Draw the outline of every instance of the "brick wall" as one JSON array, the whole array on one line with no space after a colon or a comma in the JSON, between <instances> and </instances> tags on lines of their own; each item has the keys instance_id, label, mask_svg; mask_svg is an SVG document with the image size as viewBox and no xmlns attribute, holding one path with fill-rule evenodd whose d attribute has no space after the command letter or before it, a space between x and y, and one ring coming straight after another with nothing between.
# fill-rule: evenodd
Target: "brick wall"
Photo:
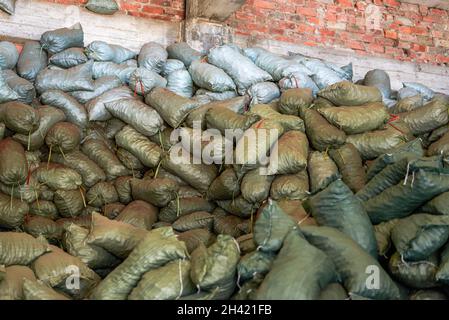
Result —
<instances>
[{"instance_id":1,"label":"brick wall","mask_svg":"<svg viewBox=\"0 0 449 320\"><path fill-rule=\"evenodd\" d=\"M180 21L184 19L185 11L184 5L185 1L183 0L116 0L120 7L120 11L133 16L163 20L172 21ZM82 5L88 2L85 0L47 0L50 2L72 5Z\"/></svg>"},{"instance_id":2,"label":"brick wall","mask_svg":"<svg viewBox=\"0 0 449 320\"><path fill-rule=\"evenodd\" d=\"M424 5L411 4L393 0L366 0L362 1L352 0L248 0L246 4L226 21L230 26L235 28L237 34L254 40L267 38L285 42L337 48L348 48L359 54L380 56L405 61L412 61L436 64L449 65L449 12L441 9L430 8Z\"/></svg>"}]
</instances>

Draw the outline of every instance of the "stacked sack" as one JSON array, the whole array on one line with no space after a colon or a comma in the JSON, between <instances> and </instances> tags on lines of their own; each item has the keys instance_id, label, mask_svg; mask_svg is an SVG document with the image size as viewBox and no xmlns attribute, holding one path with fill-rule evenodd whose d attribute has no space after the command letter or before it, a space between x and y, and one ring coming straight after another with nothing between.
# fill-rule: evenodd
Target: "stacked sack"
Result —
<instances>
[{"instance_id":1,"label":"stacked sack","mask_svg":"<svg viewBox=\"0 0 449 320\"><path fill-rule=\"evenodd\" d=\"M419 84L408 83L397 93L391 90L388 75L377 69L356 84L352 83L352 65L341 67L303 56L280 57L259 48L241 49L231 44L214 48L205 56L181 42L165 48L154 42L144 45L139 54L118 45L95 41L85 47L82 27L77 25L44 33L39 41L26 42L20 55L12 43L0 42L0 256L0 298L5 299L390 299L443 297L447 284L449 222L445 217L449 206L448 145L449 99ZM224 163L226 146L233 150L232 163ZM380 280L366 282L372 269ZM79 275L79 285L73 285L73 270ZM245 143L252 136L256 137L254 147ZM231 140L225 135L230 129L236 133ZM212 161L204 161L203 155L208 152ZM207 129L212 139L204 138Z\"/></svg>"}]
</instances>

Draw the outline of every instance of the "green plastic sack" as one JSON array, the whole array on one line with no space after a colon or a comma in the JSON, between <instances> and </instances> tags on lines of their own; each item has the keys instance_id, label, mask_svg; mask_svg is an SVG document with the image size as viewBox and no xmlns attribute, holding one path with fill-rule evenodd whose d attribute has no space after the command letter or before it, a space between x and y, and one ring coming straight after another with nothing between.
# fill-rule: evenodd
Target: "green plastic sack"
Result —
<instances>
[{"instance_id":1,"label":"green plastic sack","mask_svg":"<svg viewBox=\"0 0 449 320\"><path fill-rule=\"evenodd\" d=\"M95 162L100 168L104 170L108 179L113 179L120 176L124 176L129 173L128 169L124 166L116 156L108 147L103 141L96 139L89 139L82 144L81 149L82 152L89 157L89 159Z\"/></svg>"},{"instance_id":2,"label":"green plastic sack","mask_svg":"<svg viewBox=\"0 0 449 320\"><path fill-rule=\"evenodd\" d=\"M275 255L273 253L260 251L254 251L247 254L242 257L237 265L237 269L240 281L244 283L245 282L259 275L264 276L269 272L272 266L273 260L275 259Z\"/></svg>"},{"instance_id":3,"label":"green plastic sack","mask_svg":"<svg viewBox=\"0 0 449 320\"><path fill-rule=\"evenodd\" d=\"M30 214L44 217L49 218L52 220L56 220L59 216L58 210L54 202L53 201L41 200L36 200L29 205L29 212Z\"/></svg>"},{"instance_id":4,"label":"green plastic sack","mask_svg":"<svg viewBox=\"0 0 449 320\"><path fill-rule=\"evenodd\" d=\"M125 205L119 202L115 203L106 204L103 208L102 212L104 216L110 219L115 219L125 207Z\"/></svg>"},{"instance_id":5,"label":"green plastic sack","mask_svg":"<svg viewBox=\"0 0 449 320\"><path fill-rule=\"evenodd\" d=\"M37 239L27 233L13 232L0 232L0 264L5 266L18 265L28 265L43 254L51 251L49 246L45 239L41 238Z\"/></svg>"},{"instance_id":6,"label":"green plastic sack","mask_svg":"<svg viewBox=\"0 0 449 320\"><path fill-rule=\"evenodd\" d=\"M395 225L398 223L399 219L393 219L386 222L383 222L379 224L374 226L374 230L376 238L378 250L378 254L381 256L386 257L386 255L391 247L392 242L391 239L391 232Z\"/></svg>"},{"instance_id":7,"label":"green plastic sack","mask_svg":"<svg viewBox=\"0 0 449 320\"><path fill-rule=\"evenodd\" d=\"M213 200L229 200L239 196L240 194L240 182L233 168L227 168L215 179L214 179L209 188L207 192L207 198Z\"/></svg>"},{"instance_id":8,"label":"green plastic sack","mask_svg":"<svg viewBox=\"0 0 449 320\"><path fill-rule=\"evenodd\" d=\"M449 235L449 216L437 216L426 214L414 214L410 216L402 219L393 227L391 234L391 238L398 252L405 261L418 261L427 259L432 254L442 247L447 242Z\"/></svg>"},{"instance_id":9,"label":"green plastic sack","mask_svg":"<svg viewBox=\"0 0 449 320\"><path fill-rule=\"evenodd\" d=\"M271 185L270 197L275 200L287 199L294 200L302 200L308 197L309 191L309 178L306 169L296 174L288 175L280 175L276 176Z\"/></svg>"},{"instance_id":10,"label":"green plastic sack","mask_svg":"<svg viewBox=\"0 0 449 320\"><path fill-rule=\"evenodd\" d=\"M145 273L134 289L133 289L128 298L130 300L175 300L183 296L193 294L196 290L196 289L190 278L191 263L187 260L174 260L159 268L151 270Z\"/></svg>"},{"instance_id":11,"label":"green plastic sack","mask_svg":"<svg viewBox=\"0 0 449 320\"><path fill-rule=\"evenodd\" d=\"M148 233L125 260L106 277L93 291L90 298L97 300L125 300L142 279L145 274L150 271L161 267L167 263L180 259L186 259L188 255L185 244L177 239L171 228L159 228Z\"/></svg>"},{"instance_id":12,"label":"green plastic sack","mask_svg":"<svg viewBox=\"0 0 449 320\"><path fill-rule=\"evenodd\" d=\"M7 128L11 130L20 134L30 134L37 130L39 126L39 115L37 111L32 107L20 102L8 102L0 105L0 115L1 119L5 124Z\"/></svg>"},{"instance_id":13,"label":"green plastic sack","mask_svg":"<svg viewBox=\"0 0 449 320\"><path fill-rule=\"evenodd\" d=\"M84 48L69 48L65 50L51 56L49 60L50 64L64 69L74 67L81 64L86 63L88 59L84 52Z\"/></svg>"},{"instance_id":14,"label":"green plastic sack","mask_svg":"<svg viewBox=\"0 0 449 320\"><path fill-rule=\"evenodd\" d=\"M198 103L193 100L178 95L166 89L162 88L154 88L146 97L145 102L149 105L153 107L171 127L176 128L181 124L191 111L199 107Z\"/></svg>"},{"instance_id":15,"label":"green plastic sack","mask_svg":"<svg viewBox=\"0 0 449 320\"><path fill-rule=\"evenodd\" d=\"M306 110L311 106L313 101L313 97L312 90L307 88L296 88L294 89L289 89L283 92L280 99L279 108L280 113L291 115L299 116L303 117Z\"/></svg>"},{"instance_id":16,"label":"green plastic sack","mask_svg":"<svg viewBox=\"0 0 449 320\"><path fill-rule=\"evenodd\" d=\"M323 289L321 291L320 295L319 300L331 301L338 300L348 300L348 295L344 287L339 283L331 283Z\"/></svg>"},{"instance_id":17,"label":"green plastic sack","mask_svg":"<svg viewBox=\"0 0 449 320\"><path fill-rule=\"evenodd\" d=\"M105 204L119 201L118 194L112 182L100 182L95 185L89 189L86 194L86 200L87 204L91 205L98 208L103 207Z\"/></svg>"},{"instance_id":18,"label":"green plastic sack","mask_svg":"<svg viewBox=\"0 0 449 320\"><path fill-rule=\"evenodd\" d=\"M343 182L355 193L362 189L366 182L366 175L362 160L358 151L352 144L346 144L341 147L337 149L333 149L328 152L330 156L337 166L340 173L342 177Z\"/></svg>"},{"instance_id":19,"label":"green plastic sack","mask_svg":"<svg viewBox=\"0 0 449 320\"><path fill-rule=\"evenodd\" d=\"M66 152L70 152L75 150L79 146L81 139L81 132L79 127L69 122L58 122L50 128L50 129L47 133L45 140L46 143L53 152L58 153L65 155Z\"/></svg>"},{"instance_id":20,"label":"green plastic sack","mask_svg":"<svg viewBox=\"0 0 449 320\"><path fill-rule=\"evenodd\" d=\"M0 41L0 70L13 69L15 67L19 57L18 51L14 43L7 41ZM10 14L14 14L14 8L15 0L2 0L0 3L0 9Z\"/></svg>"},{"instance_id":21,"label":"green plastic sack","mask_svg":"<svg viewBox=\"0 0 449 320\"><path fill-rule=\"evenodd\" d=\"M130 181L132 191L132 195L135 200L142 200L150 203L158 207L165 207L170 201L174 200L179 189L178 183L170 179L158 178L156 179L134 179Z\"/></svg>"},{"instance_id":22,"label":"green plastic sack","mask_svg":"<svg viewBox=\"0 0 449 320\"><path fill-rule=\"evenodd\" d=\"M407 124L402 121L394 121L386 125L386 129L362 133L348 136L347 139L347 143L353 144L359 152L364 160L369 160L374 159L384 154L389 153L398 147L414 139Z\"/></svg>"},{"instance_id":23,"label":"green plastic sack","mask_svg":"<svg viewBox=\"0 0 449 320\"><path fill-rule=\"evenodd\" d=\"M328 154L324 152L313 151L309 154L308 169L310 184L310 189L312 193L315 193L326 188L329 184L339 178L340 176L338 169L334 161L330 158Z\"/></svg>"},{"instance_id":24,"label":"green plastic sack","mask_svg":"<svg viewBox=\"0 0 449 320\"><path fill-rule=\"evenodd\" d=\"M411 177L398 184L386 189L378 195L366 201L364 205L371 220L375 224L395 218L400 218L408 216L422 205L436 196L449 190L449 176L446 169L420 169L412 174L416 177Z\"/></svg>"},{"instance_id":25,"label":"green plastic sack","mask_svg":"<svg viewBox=\"0 0 449 320\"><path fill-rule=\"evenodd\" d=\"M191 74L193 82L200 88L203 88L215 92L222 92L226 91L235 90L236 87L233 81L223 70L208 63L201 61L196 60L192 62L189 67L189 73Z\"/></svg>"},{"instance_id":26,"label":"green plastic sack","mask_svg":"<svg viewBox=\"0 0 449 320\"><path fill-rule=\"evenodd\" d=\"M133 226L127 223L111 220L97 213L92 213L92 223L90 231L86 240L86 244L98 246L120 258L126 258L138 243L144 238L148 231Z\"/></svg>"},{"instance_id":27,"label":"green plastic sack","mask_svg":"<svg viewBox=\"0 0 449 320\"><path fill-rule=\"evenodd\" d=\"M117 146L121 147L130 152L138 158L142 163L144 165L151 168L157 167L160 161L162 151L160 147L156 144L152 142L147 138L132 127L128 125L124 127L121 131L116 134L115 138Z\"/></svg>"},{"instance_id":28,"label":"green plastic sack","mask_svg":"<svg viewBox=\"0 0 449 320\"><path fill-rule=\"evenodd\" d=\"M171 64L167 60L168 55L167 50L163 46L158 43L154 42L149 42L143 45L138 56L138 63L139 67L143 67L147 69L155 72L159 74L166 69L166 63ZM184 66L181 61L175 61L175 69L184 69ZM165 76L172 72L167 73L162 75ZM175 71L174 69L170 71Z\"/></svg>"},{"instance_id":29,"label":"green plastic sack","mask_svg":"<svg viewBox=\"0 0 449 320\"><path fill-rule=\"evenodd\" d=\"M191 271L190 275L195 286L204 290L212 290L218 287L226 287L231 282L235 282L235 278L237 266L240 256L240 252L239 247L234 238L228 235L218 235L216 242L207 248L203 245L201 245L191 254Z\"/></svg>"},{"instance_id":30,"label":"green plastic sack","mask_svg":"<svg viewBox=\"0 0 449 320\"><path fill-rule=\"evenodd\" d=\"M318 96L326 99L330 101L337 106L357 106L364 105L369 103L378 102L382 102L382 95L379 89L375 87L366 86L358 85L352 83L348 81L343 81L334 84L318 92Z\"/></svg>"},{"instance_id":31,"label":"green plastic sack","mask_svg":"<svg viewBox=\"0 0 449 320\"><path fill-rule=\"evenodd\" d=\"M33 84L29 81L25 79L18 76L14 71L10 70L3 70L2 73L4 79L10 88L18 94L18 101L28 104L31 104L36 95L35 89Z\"/></svg>"},{"instance_id":32,"label":"green plastic sack","mask_svg":"<svg viewBox=\"0 0 449 320\"><path fill-rule=\"evenodd\" d=\"M440 256L441 260L436 276L436 280L440 283L442 283L446 286L449 282L449 245L446 245L443 249Z\"/></svg>"},{"instance_id":33,"label":"green plastic sack","mask_svg":"<svg viewBox=\"0 0 449 320\"><path fill-rule=\"evenodd\" d=\"M23 226L23 230L34 237L38 237L41 236L45 238L50 242L54 243L60 240L62 237L63 230L57 223L50 219L45 217L39 216L28 216L25 220Z\"/></svg>"},{"instance_id":34,"label":"green plastic sack","mask_svg":"<svg viewBox=\"0 0 449 320\"><path fill-rule=\"evenodd\" d=\"M208 230L212 230L214 220L214 216L207 212L203 211L197 211L199 212L194 212L190 214L184 215L178 218L172 225L173 229L179 232L184 232L192 229L196 229L203 228Z\"/></svg>"},{"instance_id":35,"label":"green plastic sack","mask_svg":"<svg viewBox=\"0 0 449 320\"><path fill-rule=\"evenodd\" d=\"M48 31L42 34L40 41L42 48L53 54L60 52L68 48L75 47L84 47L84 34L82 28L80 24L76 24L70 28L62 28L54 30Z\"/></svg>"},{"instance_id":36,"label":"green plastic sack","mask_svg":"<svg viewBox=\"0 0 449 320\"><path fill-rule=\"evenodd\" d=\"M436 277L438 266L438 256L434 255L430 256L426 259L413 262L408 262L401 259L401 256L397 251L391 258L389 262L389 268L392 275L395 278L403 284L407 285L407 287L419 289L432 288L437 286Z\"/></svg>"},{"instance_id":37,"label":"green plastic sack","mask_svg":"<svg viewBox=\"0 0 449 320\"><path fill-rule=\"evenodd\" d=\"M62 164L76 171L81 175L82 179L84 185L89 188L101 181L106 180L106 175L104 171L93 161L86 155L80 151L76 150L69 153L59 154L53 154L51 161Z\"/></svg>"},{"instance_id":38,"label":"green plastic sack","mask_svg":"<svg viewBox=\"0 0 449 320\"><path fill-rule=\"evenodd\" d=\"M282 248L273 263L271 269L258 289L256 295L256 300L288 299L286 300L311 300L318 299L321 291L329 284L337 280L336 270L334 264L326 254L308 243L297 229L289 232L285 239Z\"/></svg>"},{"instance_id":39,"label":"green plastic sack","mask_svg":"<svg viewBox=\"0 0 449 320\"><path fill-rule=\"evenodd\" d=\"M187 68L190 66L193 61L199 60L202 56L203 55L199 52L190 47L186 42L178 42L172 44L167 47L168 57L171 59L176 59L182 61Z\"/></svg>"},{"instance_id":40,"label":"green plastic sack","mask_svg":"<svg viewBox=\"0 0 449 320\"><path fill-rule=\"evenodd\" d=\"M201 229L191 229L182 233L178 234L178 240L179 240L184 242L189 253L190 254L201 244L207 247L214 243L216 239L215 235L207 229L199 228Z\"/></svg>"},{"instance_id":41,"label":"green plastic sack","mask_svg":"<svg viewBox=\"0 0 449 320\"><path fill-rule=\"evenodd\" d=\"M392 108L392 113L396 114L401 113L409 112L422 107L424 104L424 100L422 96L418 94L418 95L413 96L402 99Z\"/></svg>"},{"instance_id":42,"label":"green plastic sack","mask_svg":"<svg viewBox=\"0 0 449 320\"><path fill-rule=\"evenodd\" d=\"M71 217L75 217L81 215L83 211L87 204L86 197L83 190L79 189L80 190L57 190L54 195L53 201L60 215L67 218Z\"/></svg>"},{"instance_id":43,"label":"green plastic sack","mask_svg":"<svg viewBox=\"0 0 449 320\"><path fill-rule=\"evenodd\" d=\"M260 250L267 252L276 252L281 248L285 238L290 231L296 228L296 222L280 208L277 202L269 199L268 202L259 208L257 219L254 226L254 240Z\"/></svg>"},{"instance_id":44,"label":"green plastic sack","mask_svg":"<svg viewBox=\"0 0 449 320\"><path fill-rule=\"evenodd\" d=\"M337 148L345 144L346 140L346 134L341 130L331 125L318 111L312 109L308 109L304 111L304 118L306 132L310 142L311 146L315 149L319 151L324 151L330 148Z\"/></svg>"},{"instance_id":45,"label":"green plastic sack","mask_svg":"<svg viewBox=\"0 0 449 320\"><path fill-rule=\"evenodd\" d=\"M250 203L259 204L268 198L270 191L271 184L275 176L261 175L258 169L253 169L245 174L241 181L241 193L243 198Z\"/></svg>"},{"instance_id":46,"label":"green plastic sack","mask_svg":"<svg viewBox=\"0 0 449 320\"><path fill-rule=\"evenodd\" d=\"M46 51L42 49L40 43L37 41L26 41L24 44L17 63L17 72L19 76L30 81L34 82L35 79L38 73L47 66L47 55Z\"/></svg>"},{"instance_id":47,"label":"green plastic sack","mask_svg":"<svg viewBox=\"0 0 449 320\"><path fill-rule=\"evenodd\" d=\"M108 61L120 64L128 60L133 59L136 55L134 52L120 45L110 44L103 41L93 41L85 48L85 52L88 58L95 61L108 62Z\"/></svg>"},{"instance_id":48,"label":"green plastic sack","mask_svg":"<svg viewBox=\"0 0 449 320\"><path fill-rule=\"evenodd\" d=\"M30 268L24 266L20 266L10 266L5 269L5 276L3 280L0 280L0 300L23 300L24 298L23 286L25 279L33 281L37 280L33 272Z\"/></svg>"},{"instance_id":49,"label":"green plastic sack","mask_svg":"<svg viewBox=\"0 0 449 320\"><path fill-rule=\"evenodd\" d=\"M241 129L242 131L246 130L250 127L256 122L260 120L259 116L255 114L244 114L246 115L239 114L227 108L210 108L206 113L205 117L208 128L218 129L222 135L226 134L226 129L233 130Z\"/></svg>"},{"instance_id":50,"label":"green plastic sack","mask_svg":"<svg viewBox=\"0 0 449 320\"><path fill-rule=\"evenodd\" d=\"M37 169L32 172L32 176L40 183L45 185L54 190L73 190L78 189L82 184L82 178L80 174L76 171L72 169L59 164L53 163L48 164L46 163L42 163Z\"/></svg>"},{"instance_id":51,"label":"green plastic sack","mask_svg":"<svg viewBox=\"0 0 449 320\"><path fill-rule=\"evenodd\" d=\"M214 234L222 234L229 235L235 238L237 238L243 234L242 230L237 227L242 223L243 219L239 217L225 213L224 215L217 215L214 210Z\"/></svg>"},{"instance_id":52,"label":"green plastic sack","mask_svg":"<svg viewBox=\"0 0 449 320\"><path fill-rule=\"evenodd\" d=\"M311 244L322 250L331 258L335 265L338 274L345 288L350 295L357 295L365 298L382 300L399 299L401 298L400 290L390 277L376 260L349 237L336 229L328 227L305 226L300 229ZM373 270L378 276L379 283L373 283L369 276L374 274Z\"/></svg>"},{"instance_id":53,"label":"green plastic sack","mask_svg":"<svg viewBox=\"0 0 449 320\"><path fill-rule=\"evenodd\" d=\"M43 283L53 287L66 284L67 278L73 276L74 269L79 274L80 288L76 289L67 288L71 295L82 299L86 297L87 293L100 282L100 277L77 257L72 256L60 249L54 246L50 246L52 251L41 256L34 261L31 266L37 278L43 282Z\"/></svg>"},{"instance_id":54,"label":"green plastic sack","mask_svg":"<svg viewBox=\"0 0 449 320\"><path fill-rule=\"evenodd\" d=\"M70 300L68 297L56 291L52 288L46 285L39 281L35 281L26 279L24 279L23 284L23 288L24 300L53 300L51 301L58 300Z\"/></svg>"},{"instance_id":55,"label":"green plastic sack","mask_svg":"<svg viewBox=\"0 0 449 320\"><path fill-rule=\"evenodd\" d=\"M98 14L108 15L112 15L113 14L119 10L119 6L115 0L89 0L87 4L86 3L86 8L91 11Z\"/></svg>"},{"instance_id":56,"label":"green plastic sack","mask_svg":"<svg viewBox=\"0 0 449 320\"><path fill-rule=\"evenodd\" d=\"M434 198L428 202L421 208L420 207L420 211L427 213L435 214L440 215L449 215L449 192L444 192Z\"/></svg>"},{"instance_id":57,"label":"green plastic sack","mask_svg":"<svg viewBox=\"0 0 449 320\"><path fill-rule=\"evenodd\" d=\"M139 228L148 230L152 230L153 224L158 220L158 208L144 201L136 200L129 203L120 213L115 219L115 220L127 223Z\"/></svg>"},{"instance_id":58,"label":"green plastic sack","mask_svg":"<svg viewBox=\"0 0 449 320\"><path fill-rule=\"evenodd\" d=\"M270 119L276 121L283 127L285 131L294 130L305 132L304 121L299 117L294 115L282 114L275 110L272 106L265 104L257 104L251 107L251 113L257 114L263 119Z\"/></svg>"},{"instance_id":59,"label":"green plastic sack","mask_svg":"<svg viewBox=\"0 0 449 320\"><path fill-rule=\"evenodd\" d=\"M41 106L36 109L38 114L39 122L39 126L33 133L29 134L30 133L22 134L18 133L14 134L13 139L20 143L29 150L32 151L40 149L44 144L46 135L50 128L57 123L66 120L64 112L57 108L49 106Z\"/></svg>"},{"instance_id":60,"label":"green plastic sack","mask_svg":"<svg viewBox=\"0 0 449 320\"><path fill-rule=\"evenodd\" d=\"M135 128L137 131L146 136L151 136L156 134L161 128L163 124L163 121L156 110L135 99L121 99L116 101L110 102L105 104L106 110L119 119Z\"/></svg>"},{"instance_id":61,"label":"green plastic sack","mask_svg":"<svg viewBox=\"0 0 449 320\"><path fill-rule=\"evenodd\" d=\"M126 204L130 203L133 199L132 194L131 182L134 178L131 176L122 176L115 179L114 184L116 190L118 195L118 197L121 203Z\"/></svg>"},{"instance_id":62,"label":"green plastic sack","mask_svg":"<svg viewBox=\"0 0 449 320\"><path fill-rule=\"evenodd\" d=\"M2 72L0 72L0 103L3 103L13 101L19 99L19 95L11 88L9 86L3 76Z\"/></svg>"},{"instance_id":63,"label":"green plastic sack","mask_svg":"<svg viewBox=\"0 0 449 320\"><path fill-rule=\"evenodd\" d=\"M330 107L319 110L319 113L325 117L331 124L341 129L347 134L356 134L383 128L389 119L389 114L381 101L377 103L371 103L363 106L337 107Z\"/></svg>"},{"instance_id":64,"label":"green plastic sack","mask_svg":"<svg viewBox=\"0 0 449 320\"><path fill-rule=\"evenodd\" d=\"M64 234L62 240L63 247L70 255L77 257L91 269L98 269L116 266L120 261L114 256L102 248L94 245L87 244L85 241L89 234L89 230L74 224L69 224L64 227Z\"/></svg>"},{"instance_id":65,"label":"green plastic sack","mask_svg":"<svg viewBox=\"0 0 449 320\"><path fill-rule=\"evenodd\" d=\"M25 215L28 214L29 208L28 204L24 201L20 201L20 199L13 198L0 192L0 227L5 228L12 229L20 227L24 221Z\"/></svg>"},{"instance_id":66,"label":"green plastic sack","mask_svg":"<svg viewBox=\"0 0 449 320\"><path fill-rule=\"evenodd\" d=\"M153 88L160 87L165 88L167 85L167 80L155 72L147 69L143 67L139 67L131 75L129 83L130 88L134 91L135 94L139 94L144 96L150 92Z\"/></svg>"},{"instance_id":67,"label":"green plastic sack","mask_svg":"<svg viewBox=\"0 0 449 320\"><path fill-rule=\"evenodd\" d=\"M199 197L190 197L188 198L176 199L169 202L167 206L161 209L159 213L159 220L172 223L181 216L200 211L212 212L215 208L215 204L203 198Z\"/></svg>"},{"instance_id":68,"label":"green plastic sack","mask_svg":"<svg viewBox=\"0 0 449 320\"><path fill-rule=\"evenodd\" d=\"M229 213L245 219L246 218L250 218L253 214L257 205L248 201L241 195L231 200L222 200L216 201L217 205Z\"/></svg>"},{"instance_id":69,"label":"green plastic sack","mask_svg":"<svg viewBox=\"0 0 449 320\"><path fill-rule=\"evenodd\" d=\"M122 84L121 80L116 76L108 76L102 77L94 81L94 91L74 91L69 94L79 102L83 104L87 104L89 102L94 100L105 93L113 89L120 87ZM92 109L86 106L86 107L86 109L90 111Z\"/></svg>"},{"instance_id":70,"label":"green plastic sack","mask_svg":"<svg viewBox=\"0 0 449 320\"><path fill-rule=\"evenodd\" d=\"M88 118L87 113L85 107L72 97L66 93L60 90L48 90L41 94L40 99L43 104L52 106L57 108L63 111L66 117L66 120L80 127L80 128L84 128L87 126Z\"/></svg>"},{"instance_id":71,"label":"green plastic sack","mask_svg":"<svg viewBox=\"0 0 449 320\"><path fill-rule=\"evenodd\" d=\"M322 225L335 228L352 238L356 242L373 257L377 258L377 244L373 227L369 218L364 209L362 202L354 196L350 189L341 180L337 180L329 184L327 188L311 197L308 201L309 208L311 213L319 225Z\"/></svg>"},{"instance_id":72,"label":"green plastic sack","mask_svg":"<svg viewBox=\"0 0 449 320\"><path fill-rule=\"evenodd\" d=\"M429 146L427 154L430 156L433 155L437 155L441 154L446 157L449 155L449 133L446 133L445 135L440 138L440 139L433 143Z\"/></svg>"},{"instance_id":73,"label":"green plastic sack","mask_svg":"<svg viewBox=\"0 0 449 320\"><path fill-rule=\"evenodd\" d=\"M408 125L411 131L415 135L419 135L424 133L429 132L442 126L449 122L449 103L440 99L433 99L432 101L422 107L413 110L399 115L402 120Z\"/></svg>"},{"instance_id":74,"label":"green plastic sack","mask_svg":"<svg viewBox=\"0 0 449 320\"><path fill-rule=\"evenodd\" d=\"M272 174L294 174L304 170L307 166L307 162L309 147L307 136L300 131L292 131L287 132L281 136L275 144L270 157L270 162L268 166L268 172Z\"/></svg>"}]
</instances>

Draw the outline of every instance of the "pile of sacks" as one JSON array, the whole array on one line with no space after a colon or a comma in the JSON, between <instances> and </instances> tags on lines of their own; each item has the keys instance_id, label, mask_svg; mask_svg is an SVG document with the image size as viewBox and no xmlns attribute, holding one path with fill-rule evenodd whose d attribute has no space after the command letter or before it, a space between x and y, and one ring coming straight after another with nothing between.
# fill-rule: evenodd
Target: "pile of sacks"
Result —
<instances>
[{"instance_id":1,"label":"pile of sacks","mask_svg":"<svg viewBox=\"0 0 449 320\"><path fill-rule=\"evenodd\" d=\"M0 42L0 299L407 299L444 298L449 282L449 168L449 98L417 83L407 83L398 93L391 90L388 74L375 69L353 84L351 65L342 68L319 60L297 55L281 57L259 48L242 49L233 45L216 46L205 56L181 42L165 48L156 43L145 44L138 55L122 46L96 41L85 47L82 27L78 26L45 32L39 41L26 42L20 54L12 43ZM230 164L223 162L227 145L233 151Z\"/></svg>"}]
</instances>

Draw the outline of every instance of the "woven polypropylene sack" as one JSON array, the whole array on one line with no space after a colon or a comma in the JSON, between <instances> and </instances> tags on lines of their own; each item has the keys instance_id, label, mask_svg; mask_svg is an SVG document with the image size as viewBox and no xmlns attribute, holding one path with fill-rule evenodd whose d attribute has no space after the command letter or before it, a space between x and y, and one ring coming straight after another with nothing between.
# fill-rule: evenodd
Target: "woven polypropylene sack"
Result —
<instances>
[{"instance_id":1,"label":"woven polypropylene sack","mask_svg":"<svg viewBox=\"0 0 449 320\"><path fill-rule=\"evenodd\" d=\"M111 15L118 11L119 10L119 6L115 0L89 0L86 6L87 9L95 13L106 15Z\"/></svg>"},{"instance_id":2,"label":"woven polypropylene sack","mask_svg":"<svg viewBox=\"0 0 449 320\"><path fill-rule=\"evenodd\" d=\"M77 47L81 48L84 47L84 34L82 28L80 24L77 24L70 28L62 28L46 32L42 34L40 41L41 44L44 49L53 54L58 53L66 49L73 47Z\"/></svg>"},{"instance_id":3,"label":"woven polypropylene sack","mask_svg":"<svg viewBox=\"0 0 449 320\"><path fill-rule=\"evenodd\" d=\"M19 56L19 54L15 45L11 42L5 41L1 41L0 44L0 70L11 69L12 69L16 66ZM0 4L0 10L1 8L1 2Z\"/></svg>"},{"instance_id":4,"label":"woven polypropylene sack","mask_svg":"<svg viewBox=\"0 0 449 320\"><path fill-rule=\"evenodd\" d=\"M133 59L136 55L135 53L119 45L108 44L108 43L101 41L94 41L87 46L85 50L87 57L96 61L105 62L113 62L119 64L128 60Z\"/></svg>"},{"instance_id":5,"label":"woven polypropylene sack","mask_svg":"<svg viewBox=\"0 0 449 320\"><path fill-rule=\"evenodd\" d=\"M42 70L47 66L47 54L45 50L44 51L38 41L26 41L24 45L20 54L19 59L17 63L17 72L19 76L30 81L34 81L38 73Z\"/></svg>"}]
</instances>

